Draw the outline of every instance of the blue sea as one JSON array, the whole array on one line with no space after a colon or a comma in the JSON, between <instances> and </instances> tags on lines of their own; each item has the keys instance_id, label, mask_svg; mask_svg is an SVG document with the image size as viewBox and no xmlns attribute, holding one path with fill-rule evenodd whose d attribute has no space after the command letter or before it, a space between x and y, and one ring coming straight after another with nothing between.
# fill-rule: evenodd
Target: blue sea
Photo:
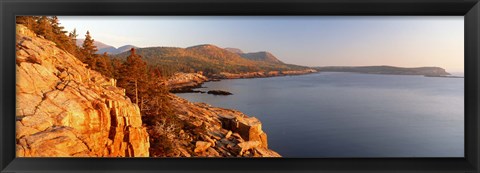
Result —
<instances>
[{"instance_id":1,"label":"blue sea","mask_svg":"<svg viewBox=\"0 0 480 173\"><path fill-rule=\"evenodd\" d=\"M228 96L219 96L197 93L182 93L177 95L193 102L202 102L219 107L235 109L260 119L263 124L263 129L268 135L268 143L269 147L285 157L307 158L318 157L326 158L339 157L464 157L464 78L450 78L398 75L384 75L330 72L323 72L306 75L248 79L232 79L205 83L199 90L224 90L234 93Z\"/></svg>"}]
</instances>

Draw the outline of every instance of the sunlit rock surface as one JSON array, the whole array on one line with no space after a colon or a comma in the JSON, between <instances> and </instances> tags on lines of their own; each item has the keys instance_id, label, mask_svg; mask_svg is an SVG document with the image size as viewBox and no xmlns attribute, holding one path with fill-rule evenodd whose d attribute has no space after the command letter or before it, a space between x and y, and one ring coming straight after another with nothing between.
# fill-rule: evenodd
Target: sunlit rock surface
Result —
<instances>
[{"instance_id":1,"label":"sunlit rock surface","mask_svg":"<svg viewBox=\"0 0 480 173\"><path fill-rule=\"evenodd\" d=\"M139 108L126 97L123 89L116 87L115 80L107 78L92 70L72 55L56 47L54 43L39 37L22 25L17 25L16 58L16 73L17 77L16 88L17 92L16 117L16 152L18 157L136 157L149 157L149 138L145 127L143 127Z\"/></svg>"},{"instance_id":2,"label":"sunlit rock surface","mask_svg":"<svg viewBox=\"0 0 480 173\"><path fill-rule=\"evenodd\" d=\"M176 145L177 157L188 157L192 156L197 157L282 157L278 153L268 148L267 134L262 131L262 124L257 118L248 116L238 111L229 109L214 107L204 103L191 103L186 100L172 94L170 98L174 108L176 115L190 126L199 127L204 130L193 133L185 133L180 136L187 136L179 139Z\"/></svg>"}]
</instances>

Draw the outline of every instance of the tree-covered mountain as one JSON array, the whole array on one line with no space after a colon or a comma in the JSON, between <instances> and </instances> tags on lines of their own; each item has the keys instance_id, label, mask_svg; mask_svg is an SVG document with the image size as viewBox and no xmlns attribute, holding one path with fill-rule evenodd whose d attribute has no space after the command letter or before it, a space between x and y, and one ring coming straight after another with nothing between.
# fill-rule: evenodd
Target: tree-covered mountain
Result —
<instances>
[{"instance_id":1,"label":"tree-covered mountain","mask_svg":"<svg viewBox=\"0 0 480 173\"><path fill-rule=\"evenodd\" d=\"M106 52L106 53L111 55L116 54L117 54L129 51L132 48L138 48L138 47L131 45L125 45L118 48L116 48L113 46L103 43L99 41L94 41L94 45L96 46L98 50L96 53L98 54L102 54ZM81 47L85 39L77 39L76 41L76 45Z\"/></svg>"},{"instance_id":2,"label":"tree-covered mountain","mask_svg":"<svg viewBox=\"0 0 480 173\"><path fill-rule=\"evenodd\" d=\"M220 72L239 73L263 71L276 71L299 70L309 69L308 67L298 66L297 65L285 64L280 61L263 61L253 60L250 58L246 58L230 51L210 44L205 44L203 45L199 45L186 48L160 47L139 48L135 51L139 55L150 65L157 65L168 71L193 72L202 71L206 74L219 74ZM130 54L127 52L112 56L116 58L123 60Z\"/></svg>"},{"instance_id":3,"label":"tree-covered mountain","mask_svg":"<svg viewBox=\"0 0 480 173\"><path fill-rule=\"evenodd\" d=\"M253 60L258 61L262 61L276 63L284 63L278 59L272 54L268 52L264 51L261 52L247 53L240 54L242 57Z\"/></svg>"},{"instance_id":4,"label":"tree-covered mountain","mask_svg":"<svg viewBox=\"0 0 480 173\"><path fill-rule=\"evenodd\" d=\"M266 51L254 52L248 53L244 53L241 49L235 48L225 48L225 50L227 50L233 53L235 53L241 56L242 57L252 60L258 61L262 61L274 63L284 63L281 61L271 53Z\"/></svg>"}]
</instances>

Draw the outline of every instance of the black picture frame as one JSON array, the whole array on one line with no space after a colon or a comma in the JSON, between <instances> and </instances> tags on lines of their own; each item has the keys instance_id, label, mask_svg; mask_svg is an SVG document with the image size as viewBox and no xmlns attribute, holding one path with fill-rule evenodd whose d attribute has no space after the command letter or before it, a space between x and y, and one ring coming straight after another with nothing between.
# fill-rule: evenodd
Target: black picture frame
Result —
<instances>
[{"instance_id":1,"label":"black picture frame","mask_svg":"<svg viewBox=\"0 0 480 173\"><path fill-rule=\"evenodd\" d=\"M479 155L479 126L478 109L480 105L478 92L479 86L479 75L480 7L478 0L205 0L201 1L197 0L102 0L0 0L1 47L0 69L0 139L0 169L2 173L13 172L301 172L452 172L478 172L480 164ZM153 158L51 158L15 158L15 15L160 15L401 15L440 16L449 15L464 16L465 28L465 158L353 158L331 159L272 159L253 158L247 159L235 158L227 159L215 158L211 159Z\"/></svg>"}]
</instances>

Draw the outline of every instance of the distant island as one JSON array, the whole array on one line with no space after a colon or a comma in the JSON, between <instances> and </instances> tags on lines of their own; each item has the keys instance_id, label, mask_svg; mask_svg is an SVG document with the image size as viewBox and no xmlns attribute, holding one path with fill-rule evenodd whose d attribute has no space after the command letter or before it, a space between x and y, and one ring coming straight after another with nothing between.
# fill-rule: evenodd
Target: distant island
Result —
<instances>
[{"instance_id":1,"label":"distant island","mask_svg":"<svg viewBox=\"0 0 480 173\"><path fill-rule=\"evenodd\" d=\"M324 67L313 67L320 72L350 72L357 73L374 74L378 74L401 75L423 75L427 77L452 77L450 73L446 72L446 70L442 68L438 67L421 67L409 68L389 66L333 66L328 66Z\"/></svg>"}]
</instances>

